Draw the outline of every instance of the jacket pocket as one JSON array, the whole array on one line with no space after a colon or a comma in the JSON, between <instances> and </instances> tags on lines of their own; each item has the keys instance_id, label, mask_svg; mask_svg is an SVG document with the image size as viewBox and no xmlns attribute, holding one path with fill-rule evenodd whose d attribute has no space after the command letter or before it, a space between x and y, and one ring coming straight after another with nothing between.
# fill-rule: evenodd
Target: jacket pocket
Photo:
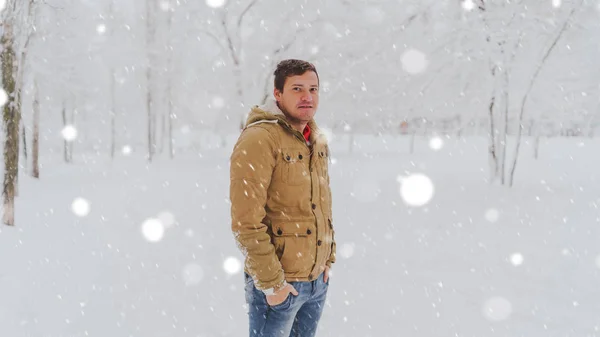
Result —
<instances>
[{"instance_id":1,"label":"jacket pocket","mask_svg":"<svg viewBox=\"0 0 600 337\"><path fill-rule=\"evenodd\" d=\"M303 155L301 150L295 149L283 149L281 153L282 157L282 169L280 170L281 176L281 180L286 184L293 186L297 186L310 182L310 175L308 171L308 166L309 158Z\"/></svg>"},{"instance_id":2,"label":"jacket pocket","mask_svg":"<svg viewBox=\"0 0 600 337\"><path fill-rule=\"evenodd\" d=\"M321 149L318 153L319 161L319 165L321 169L321 176L326 179L327 183L329 183L328 165L329 163L329 154L326 148L325 149Z\"/></svg>"},{"instance_id":3,"label":"jacket pocket","mask_svg":"<svg viewBox=\"0 0 600 337\"><path fill-rule=\"evenodd\" d=\"M293 273L309 272L312 268L315 261L315 244L316 231L313 224L305 223L285 223L274 226L273 231L276 252L285 273Z\"/></svg>"}]
</instances>

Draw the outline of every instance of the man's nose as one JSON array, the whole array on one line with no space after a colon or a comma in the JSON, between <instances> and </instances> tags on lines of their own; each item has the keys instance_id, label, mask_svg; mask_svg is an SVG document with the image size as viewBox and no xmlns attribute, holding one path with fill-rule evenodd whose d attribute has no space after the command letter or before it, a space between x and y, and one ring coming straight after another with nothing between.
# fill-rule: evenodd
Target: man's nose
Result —
<instances>
[{"instance_id":1,"label":"man's nose","mask_svg":"<svg viewBox=\"0 0 600 337\"><path fill-rule=\"evenodd\" d=\"M309 93L305 93L302 95L302 99L303 101L312 102L313 100L313 98L311 94Z\"/></svg>"}]
</instances>

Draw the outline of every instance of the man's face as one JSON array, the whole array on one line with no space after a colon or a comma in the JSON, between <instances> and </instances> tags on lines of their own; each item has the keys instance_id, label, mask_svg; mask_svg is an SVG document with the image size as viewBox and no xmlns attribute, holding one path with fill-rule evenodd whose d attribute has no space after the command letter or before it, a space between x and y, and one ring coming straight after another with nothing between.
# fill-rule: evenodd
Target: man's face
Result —
<instances>
[{"instance_id":1,"label":"man's face","mask_svg":"<svg viewBox=\"0 0 600 337\"><path fill-rule=\"evenodd\" d=\"M276 89L274 91L275 97L280 107L286 114L291 123L302 123L310 121L315 116L319 101L319 95L318 78L315 72L306 70L305 74L287 77L285 82L283 92Z\"/></svg>"}]
</instances>

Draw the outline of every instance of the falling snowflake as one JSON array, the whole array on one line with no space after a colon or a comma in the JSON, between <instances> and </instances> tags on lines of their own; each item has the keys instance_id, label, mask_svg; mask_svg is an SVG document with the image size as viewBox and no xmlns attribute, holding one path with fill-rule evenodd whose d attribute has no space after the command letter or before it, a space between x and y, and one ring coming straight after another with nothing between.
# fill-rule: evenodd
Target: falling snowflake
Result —
<instances>
[{"instance_id":1,"label":"falling snowflake","mask_svg":"<svg viewBox=\"0 0 600 337\"><path fill-rule=\"evenodd\" d=\"M71 209L74 214L81 217L84 217L88 215L90 211L90 205L89 203L86 199L79 197L75 199L74 200L71 205Z\"/></svg>"},{"instance_id":2,"label":"falling snowflake","mask_svg":"<svg viewBox=\"0 0 600 337\"><path fill-rule=\"evenodd\" d=\"M385 13L381 8L377 7L370 7L365 10L364 15L365 13L366 21L370 24L381 24L383 21L385 17Z\"/></svg>"},{"instance_id":3,"label":"falling snowflake","mask_svg":"<svg viewBox=\"0 0 600 337\"><path fill-rule=\"evenodd\" d=\"M184 267L182 274L182 277L186 286L188 286L195 285L201 282L204 276L204 273L202 267L194 263L190 263Z\"/></svg>"},{"instance_id":4,"label":"falling snowflake","mask_svg":"<svg viewBox=\"0 0 600 337\"><path fill-rule=\"evenodd\" d=\"M218 96L215 96L212 100L211 105L213 108L220 109L224 107L225 105L225 101L222 97Z\"/></svg>"},{"instance_id":5,"label":"falling snowflake","mask_svg":"<svg viewBox=\"0 0 600 337\"><path fill-rule=\"evenodd\" d=\"M434 192L434 186L430 178L423 174L411 174L407 177L398 177L398 181L400 184L400 195L406 204L416 207L425 205L433 198Z\"/></svg>"},{"instance_id":6,"label":"falling snowflake","mask_svg":"<svg viewBox=\"0 0 600 337\"><path fill-rule=\"evenodd\" d=\"M62 129L61 133L63 137L66 141L74 141L77 137L78 133L76 128L72 125L67 125Z\"/></svg>"},{"instance_id":7,"label":"falling snowflake","mask_svg":"<svg viewBox=\"0 0 600 337\"><path fill-rule=\"evenodd\" d=\"M442 148L444 143L442 138L436 136L430 139L429 144L430 148L437 151L438 150L439 150Z\"/></svg>"},{"instance_id":8,"label":"falling snowflake","mask_svg":"<svg viewBox=\"0 0 600 337\"><path fill-rule=\"evenodd\" d=\"M560 0L552 0L552 5L554 8L558 8L562 5L562 1Z\"/></svg>"},{"instance_id":9,"label":"falling snowflake","mask_svg":"<svg viewBox=\"0 0 600 337\"><path fill-rule=\"evenodd\" d=\"M122 150L122 154L126 156L128 156L132 153L132 149L131 146L127 145L123 146Z\"/></svg>"},{"instance_id":10,"label":"falling snowflake","mask_svg":"<svg viewBox=\"0 0 600 337\"><path fill-rule=\"evenodd\" d=\"M217 8L225 6L226 0L206 0L206 5L212 8Z\"/></svg>"},{"instance_id":11,"label":"falling snowflake","mask_svg":"<svg viewBox=\"0 0 600 337\"><path fill-rule=\"evenodd\" d=\"M161 221L155 218L150 218L145 220L141 228L143 236L150 242L157 242L163 239L165 229Z\"/></svg>"},{"instance_id":12,"label":"falling snowflake","mask_svg":"<svg viewBox=\"0 0 600 337\"><path fill-rule=\"evenodd\" d=\"M226 258L223 264L223 267L226 273L232 275L236 274L240 272L242 267L240 260L235 257L229 257L227 258Z\"/></svg>"},{"instance_id":13,"label":"falling snowflake","mask_svg":"<svg viewBox=\"0 0 600 337\"><path fill-rule=\"evenodd\" d=\"M162 1L161 1L159 5L161 10L164 11L169 11L171 9L171 5L170 5L169 1L164 0Z\"/></svg>"},{"instance_id":14,"label":"falling snowflake","mask_svg":"<svg viewBox=\"0 0 600 337\"><path fill-rule=\"evenodd\" d=\"M350 258L354 255L355 245L354 243L343 243L339 249L339 255L343 258L349 259Z\"/></svg>"},{"instance_id":15,"label":"falling snowflake","mask_svg":"<svg viewBox=\"0 0 600 337\"><path fill-rule=\"evenodd\" d=\"M97 25L96 29L99 34L104 34L106 31L106 26L104 24L101 24Z\"/></svg>"},{"instance_id":16,"label":"falling snowflake","mask_svg":"<svg viewBox=\"0 0 600 337\"><path fill-rule=\"evenodd\" d=\"M166 228L172 227L175 223L175 216L171 213L167 211L162 211L164 212L159 213L157 218L163 225Z\"/></svg>"},{"instance_id":17,"label":"falling snowflake","mask_svg":"<svg viewBox=\"0 0 600 337\"><path fill-rule=\"evenodd\" d=\"M497 222L499 218L499 212L497 209L491 208L485 212L485 217L487 221L492 222Z\"/></svg>"},{"instance_id":18,"label":"falling snowflake","mask_svg":"<svg viewBox=\"0 0 600 337\"><path fill-rule=\"evenodd\" d=\"M513 253L510 258L511 263L516 266L518 266L522 264L524 259L522 254L518 253Z\"/></svg>"},{"instance_id":19,"label":"falling snowflake","mask_svg":"<svg viewBox=\"0 0 600 337\"><path fill-rule=\"evenodd\" d=\"M462 1L462 4L461 4L464 10L469 11L473 10L475 7L475 2L474 4L473 0L466 0Z\"/></svg>"},{"instance_id":20,"label":"falling snowflake","mask_svg":"<svg viewBox=\"0 0 600 337\"><path fill-rule=\"evenodd\" d=\"M402 54L401 59L402 65L404 70L410 74L417 74L423 72L428 67L428 62L425 54L419 50L413 49L409 49Z\"/></svg>"},{"instance_id":21,"label":"falling snowflake","mask_svg":"<svg viewBox=\"0 0 600 337\"><path fill-rule=\"evenodd\" d=\"M483 313L486 318L493 321L501 321L507 319L511 315L512 311L512 306L510 302L506 299L502 297L492 297L485 302L483 306Z\"/></svg>"}]
</instances>

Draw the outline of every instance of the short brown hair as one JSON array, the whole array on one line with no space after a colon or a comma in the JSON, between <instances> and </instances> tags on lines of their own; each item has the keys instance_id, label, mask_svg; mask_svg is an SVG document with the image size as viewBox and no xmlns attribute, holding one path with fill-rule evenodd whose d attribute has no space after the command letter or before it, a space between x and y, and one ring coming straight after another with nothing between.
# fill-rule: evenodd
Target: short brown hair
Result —
<instances>
[{"instance_id":1,"label":"short brown hair","mask_svg":"<svg viewBox=\"0 0 600 337\"><path fill-rule=\"evenodd\" d=\"M281 92L283 92L285 81L288 77L301 75L308 71L313 71L317 76L317 80L319 77L316 68L312 63L306 61L295 59L288 59L279 62L274 73L274 87Z\"/></svg>"}]
</instances>

